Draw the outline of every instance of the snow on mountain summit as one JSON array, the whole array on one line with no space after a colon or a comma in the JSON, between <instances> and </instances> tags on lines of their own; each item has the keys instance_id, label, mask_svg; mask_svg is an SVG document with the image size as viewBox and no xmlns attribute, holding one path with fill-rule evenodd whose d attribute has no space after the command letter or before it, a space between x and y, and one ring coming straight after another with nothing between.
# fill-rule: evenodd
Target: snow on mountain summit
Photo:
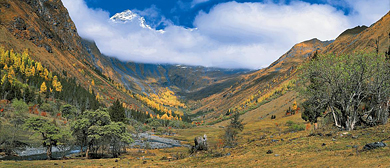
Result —
<instances>
[{"instance_id":1,"label":"snow on mountain summit","mask_svg":"<svg viewBox=\"0 0 390 168\"><path fill-rule=\"evenodd\" d=\"M121 23L134 22L138 21L139 25L143 28L150 29L152 30L152 28L146 23L145 18L135 13L130 10L126 10L120 13L117 13L109 19L113 22L117 23Z\"/></svg>"},{"instance_id":2,"label":"snow on mountain summit","mask_svg":"<svg viewBox=\"0 0 390 168\"><path fill-rule=\"evenodd\" d=\"M111 19L113 21L120 21L125 22L130 21L139 16L135 13L134 13L130 10L126 10L120 13L117 13L109 19Z\"/></svg>"}]
</instances>

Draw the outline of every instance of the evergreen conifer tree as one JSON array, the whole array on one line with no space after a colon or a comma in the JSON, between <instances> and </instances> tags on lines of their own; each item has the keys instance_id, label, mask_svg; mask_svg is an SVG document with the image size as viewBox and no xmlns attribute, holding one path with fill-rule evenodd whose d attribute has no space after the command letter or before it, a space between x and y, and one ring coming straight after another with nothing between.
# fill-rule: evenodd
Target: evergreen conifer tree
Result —
<instances>
[{"instance_id":1,"label":"evergreen conifer tree","mask_svg":"<svg viewBox=\"0 0 390 168\"><path fill-rule=\"evenodd\" d=\"M109 109L109 114L112 121L117 122L124 122L126 119L125 110L120 101L117 99Z\"/></svg>"}]
</instances>

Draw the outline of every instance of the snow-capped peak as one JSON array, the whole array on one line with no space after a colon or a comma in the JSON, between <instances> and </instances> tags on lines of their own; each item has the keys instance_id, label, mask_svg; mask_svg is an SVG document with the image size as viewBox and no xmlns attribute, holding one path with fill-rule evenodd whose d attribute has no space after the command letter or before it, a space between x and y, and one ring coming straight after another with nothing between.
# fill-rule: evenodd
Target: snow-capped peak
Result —
<instances>
[{"instance_id":1,"label":"snow-capped peak","mask_svg":"<svg viewBox=\"0 0 390 168\"><path fill-rule=\"evenodd\" d=\"M148 25L147 25L145 20L144 17L140 17L139 19L140 23L140 26L144 28L150 29L152 28Z\"/></svg>"},{"instance_id":2,"label":"snow-capped peak","mask_svg":"<svg viewBox=\"0 0 390 168\"><path fill-rule=\"evenodd\" d=\"M111 21L115 23L126 23L130 22L134 23L138 23L140 27L147 29L156 31L157 32L162 34L166 32L163 30L156 30L151 27L151 26L146 23L145 18L130 10L126 10L124 11L116 14L110 18Z\"/></svg>"},{"instance_id":3,"label":"snow-capped peak","mask_svg":"<svg viewBox=\"0 0 390 168\"><path fill-rule=\"evenodd\" d=\"M131 10L127 10L125 11L120 13L116 13L115 15L110 18L110 20L115 21L113 22L118 21L126 22L128 21L132 21L134 18L139 17L135 12L134 14Z\"/></svg>"}]
</instances>

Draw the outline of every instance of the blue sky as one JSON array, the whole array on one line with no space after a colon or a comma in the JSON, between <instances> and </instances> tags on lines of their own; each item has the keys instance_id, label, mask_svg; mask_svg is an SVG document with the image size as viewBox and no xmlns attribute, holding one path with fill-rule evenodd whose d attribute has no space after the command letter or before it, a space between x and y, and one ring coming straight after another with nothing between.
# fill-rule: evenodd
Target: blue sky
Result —
<instances>
[{"instance_id":1,"label":"blue sky","mask_svg":"<svg viewBox=\"0 0 390 168\"><path fill-rule=\"evenodd\" d=\"M390 0L302 0L258 1L176 0L62 0L77 28L79 35L84 38L95 41L102 53L122 60L146 63L160 63L198 65L210 67L259 69L266 67L285 53L295 44L315 38L322 40L332 40L347 29L362 25L370 26L382 17L390 10ZM138 15L132 21L120 22L109 20L113 15L128 9L132 11ZM141 26L144 18L149 26Z\"/></svg>"},{"instance_id":2,"label":"blue sky","mask_svg":"<svg viewBox=\"0 0 390 168\"><path fill-rule=\"evenodd\" d=\"M130 0L86 0L87 5L91 8L100 8L108 12L112 15L123 11L128 9L135 10L143 11L152 8L154 8L159 14L157 18L151 17L145 14L144 16L149 24L154 25L159 23L159 19L164 16L171 21L176 25L180 25L185 27L194 28L193 22L199 11L203 11L208 13L212 7L221 3L228 2L232 0L200 0L196 1L192 0ZM281 4L287 4L291 3L291 0L272 0L274 1L266 0L268 1L260 0L256 1L252 0L235 0L240 3L247 2L271 2ZM349 14L350 6L343 6L339 4L333 3L331 5L342 11L346 14ZM329 2L325 0L303 0L303 2L307 2L313 4L329 4ZM156 26L159 30L164 27L164 25L158 25Z\"/></svg>"}]
</instances>

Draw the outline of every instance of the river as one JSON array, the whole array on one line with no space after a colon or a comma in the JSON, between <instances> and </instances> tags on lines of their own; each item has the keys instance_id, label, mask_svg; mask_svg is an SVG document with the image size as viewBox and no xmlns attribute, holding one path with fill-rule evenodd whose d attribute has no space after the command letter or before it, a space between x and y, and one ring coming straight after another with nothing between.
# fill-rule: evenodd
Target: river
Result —
<instances>
[{"instance_id":1,"label":"river","mask_svg":"<svg viewBox=\"0 0 390 168\"><path fill-rule=\"evenodd\" d=\"M191 147L188 145L183 145L180 141L168 138L164 138L157 136L153 135L153 133L137 133L139 134L133 134L134 143L130 144L130 148L138 148L145 149L143 148L156 149L168 148L179 147ZM19 156L9 156L1 157L0 155L0 160L46 160L47 158L46 152L46 148L42 147L28 147L24 149L16 150L15 149L15 153ZM65 154L65 156L69 157L74 154L80 153L80 147L75 146L73 147L67 147L64 151L54 146L52 150L53 154L53 158L62 158Z\"/></svg>"}]
</instances>

